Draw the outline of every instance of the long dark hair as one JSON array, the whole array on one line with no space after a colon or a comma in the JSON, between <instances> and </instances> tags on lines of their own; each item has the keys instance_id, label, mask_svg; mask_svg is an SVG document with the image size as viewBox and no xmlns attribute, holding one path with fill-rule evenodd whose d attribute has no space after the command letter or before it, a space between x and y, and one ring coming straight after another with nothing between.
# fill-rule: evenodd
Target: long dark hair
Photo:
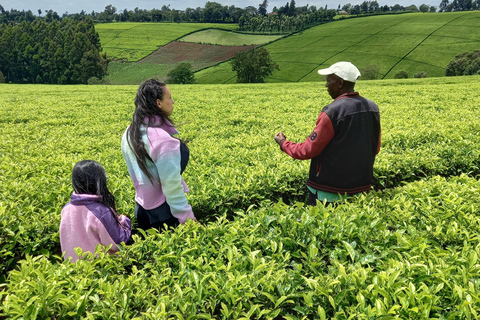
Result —
<instances>
[{"instance_id":1,"label":"long dark hair","mask_svg":"<svg viewBox=\"0 0 480 320\"><path fill-rule=\"evenodd\" d=\"M127 140L130 147L135 155L139 167L152 183L158 183L148 170L147 165L147 161L153 162L153 161L148 153L142 140L141 127L158 126L159 124L154 123L154 118L159 117L164 122L173 124L173 123L166 113L159 108L157 104L157 99L162 100L165 93L166 84L155 79L148 79L139 86L135 99L135 109L132 121L127 131Z\"/></svg>"},{"instance_id":2,"label":"long dark hair","mask_svg":"<svg viewBox=\"0 0 480 320\"><path fill-rule=\"evenodd\" d=\"M80 194L90 194L100 196L100 202L108 206L114 216L118 219L116 211L115 199L108 189L106 173L104 169L98 162L91 160L82 160L75 164L72 173L72 183L75 193Z\"/></svg>"}]
</instances>

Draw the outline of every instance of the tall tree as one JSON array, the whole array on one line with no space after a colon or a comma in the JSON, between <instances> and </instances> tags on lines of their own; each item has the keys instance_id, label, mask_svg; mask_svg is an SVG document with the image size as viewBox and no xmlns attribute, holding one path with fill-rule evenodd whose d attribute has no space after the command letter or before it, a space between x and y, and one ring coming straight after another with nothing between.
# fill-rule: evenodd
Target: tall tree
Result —
<instances>
[{"instance_id":1,"label":"tall tree","mask_svg":"<svg viewBox=\"0 0 480 320\"><path fill-rule=\"evenodd\" d=\"M253 48L247 51L237 53L231 61L232 70L237 72L237 82L242 83L263 83L265 78L273 73L274 70L279 70L279 65L272 60L268 51L264 48Z\"/></svg>"},{"instance_id":2,"label":"tall tree","mask_svg":"<svg viewBox=\"0 0 480 320\"><path fill-rule=\"evenodd\" d=\"M61 84L78 83L87 83L88 79L94 77L100 79L106 74L108 63L105 54L101 54L100 38L95 30L93 20L78 21L64 17L61 22L55 20L48 22L44 19L37 19L32 22L24 21L19 24L5 24L0 27L0 69L5 76L7 81L11 81L15 83L57 83Z\"/></svg>"},{"instance_id":3,"label":"tall tree","mask_svg":"<svg viewBox=\"0 0 480 320\"><path fill-rule=\"evenodd\" d=\"M290 16L295 16L296 12L296 5L295 0L291 0L288 12L289 17Z\"/></svg>"},{"instance_id":4,"label":"tall tree","mask_svg":"<svg viewBox=\"0 0 480 320\"><path fill-rule=\"evenodd\" d=\"M210 1L206 3L205 8L203 14L204 14L205 22L216 23L220 22L224 22L226 17L226 12L228 7L223 7L220 3L214 2L210 2Z\"/></svg>"},{"instance_id":5,"label":"tall tree","mask_svg":"<svg viewBox=\"0 0 480 320\"><path fill-rule=\"evenodd\" d=\"M419 10L424 13L429 11L429 6L425 4L423 4L419 6Z\"/></svg>"},{"instance_id":6,"label":"tall tree","mask_svg":"<svg viewBox=\"0 0 480 320\"><path fill-rule=\"evenodd\" d=\"M450 61L446 68L445 75L448 76L456 76L469 75L480 74L480 50L475 50L472 52L467 52L457 55L454 59Z\"/></svg>"},{"instance_id":7,"label":"tall tree","mask_svg":"<svg viewBox=\"0 0 480 320\"><path fill-rule=\"evenodd\" d=\"M259 6L258 13L261 15L266 16L267 14L267 12L268 0L264 0Z\"/></svg>"},{"instance_id":8,"label":"tall tree","mask_svg":"<svg viewBox=\"0 0 480 320\"><path fill-rule=\"evenodd\" d=\"M192 70L192 65L189 63L185 62L181 62L173 69L168 73L168 83L181 84L191 84L195 83L195 78L194 73Z\"/></svg>"},{"instance_id":9,"label":"tall tree","mask_svg":"<svg viewBox=\"0 0 480 320\"><path fill-rule=\"evenodd\" d=\"M442 0L439 6L439 10L440 12L444 12L447 11L447 8L449 4L449 0Z\"/></svg>"}]
</instances>

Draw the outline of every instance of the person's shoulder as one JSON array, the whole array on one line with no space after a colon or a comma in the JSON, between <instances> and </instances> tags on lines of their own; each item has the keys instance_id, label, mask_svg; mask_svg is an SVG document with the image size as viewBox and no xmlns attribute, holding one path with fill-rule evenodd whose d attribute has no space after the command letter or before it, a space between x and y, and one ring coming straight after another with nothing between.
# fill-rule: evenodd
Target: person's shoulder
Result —
<instances>
[{"instance_id":1,"label":"person's shoulder","mask_svg":"<svg viewBox=\"0 0 480 320\"><path fill-rule=\"evenodd\" d=\"M70 203L65 204L62 208L62 214L66 213L64 212L69 212L73 210L77 210L78 209L77 206L76 206L69 202Z\"/></svg>"},{"instance_id":2,"label":"person's shoulder","mask_svg":"<svg viewBox=\"0 0 480 320\"><path fill-rule=\"evenodd\" d=\"M378 106L373 100L363 97L360 96L359 98L360 98L367 102L368 105L375 109L375 111L378 111Z\"/></svg>"},{"instance_id":3,"label":"person's shoulder","mask_svg":"<svg viewBox=\"0 0 480 320\"><path fill-rule=\"evenodd\" d=\"M98 203L97 205L90 208L91 210L90 209L91 214L92 214L101 221L109 220L112 216L113 218L113 213L111 209L106 205L102 203Z\"/></svg>"},{"instance_id":4,"label":"person's shoulder","mask_svg":"<svg viewBox=\"0 0 480 320\"><path fill-rule=\"evenodd\" d=\"M341 99L338 99L334 100L323 108L322 111L328 114L330 113L328 112L333 112L333 111L338 109L338 107L345 104L345 98Z\"/></svg>"},{"instance_id":5,"label":"person's shoulder","mask_svg":"<svg viewBox=\"0 0 480 320\"><path fill-rule=\"evenodd\" d=\"M151 126L149 127L148 128L148 135L149 139L168 140L172 138L170 133L166 129L164 126Z\"/></svg>"},{"instance_id":6,"label":"person's shoulder","mask_svg":"<svg viewBox=\"0 0 480 320\"><path fill-rule=\"evenodd\" d=\"M75 221L79 221L86 217L90 214L90 210L84 205L78 205L70 203L68 203L62 208L61 215L61 223L75 223Z\"/></svg>"}]
</instances>

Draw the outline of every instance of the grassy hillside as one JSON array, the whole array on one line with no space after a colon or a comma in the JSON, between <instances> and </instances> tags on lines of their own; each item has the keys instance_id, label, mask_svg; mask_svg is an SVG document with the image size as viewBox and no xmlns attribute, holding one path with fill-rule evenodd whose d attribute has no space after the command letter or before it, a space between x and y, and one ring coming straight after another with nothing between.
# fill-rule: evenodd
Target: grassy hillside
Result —
<instances>
[{"instance_id":1,"label":"grassy hillside","mask_svg":"<svg viewBox=\"0 0 480 320\"><path fill-rule=\"evenodd\" d=\"M375 16L341 20L315 27L264 46L271 54L273 59L281 68L265 81L270 82L285 82L316 81L321 80L316 71L320 68L342 60L351 61L361 69L371 65L377 65L380 69L380 78L393 78L398 71L405 70L411 78L416 72L427 72L429 77L444 76L444 70L448 63L457 54L480 48L480 12L427 13ZM228 63L197 72L196 76L198 83L235 83L235 74Z\"/></svg>"},{"instance_id":2,"label":"grassy hillside","mask_svg":"<svg viewBox=\"0 0 480 320\"><path fill-rule=\"evenodd\" d=\"M168 72L180 62L188 62L192 64L194 71L213 65L230 58L237 52L241 50L247 50L249 45L265 44L282 36L269 36L240 34L229 31L237 28L237 24L214 24L184 23L180 24L168 23L111 23L96 25L96 29L100 35L102 46L107 55L116 59L109 66L109 73L105 80L111 84L140 84L143 80L153 77L165 81ZM181 37L181 42L174 41ZM213 28L222 28L227 30L213 29Z\"/></svg>"},{"instance_id":3,"label":"grassy hillside","mask_svg":"<svg viewBox=\"0 0 480 320\"><path fill-rule=\"evenodd\" d=\"M99 34L103 50L107 52L108 56L129 61L137 61L147 56L152 53L160 47L187 34L200 30L210 28L220 28L229 30L233 30L237 28L237 24L172 23L145 23L123 22L121 23L114 23L98 24L94 27Z\"/></svg>"},{"instance_id":4,"label":"grassy hillside","mask_svg":"<svg viewBox=\"0 0 480 320\"><path fill-rule=\"evenodd\" d=\"M154 52L147 57L136 62L113 62L109 64L109 73L106 79L110 84L139 84L146 79L151 77L156 78L162 81L166 81L168 73L180 62L189 62L192 66L192 70L197 70L214 65L220 62L230 59L236 52L247 50L252 46L225 46L202 44L173 41Z\"/></svg>"},{"instance_id":5,"label":"grassy hillside","mask_svg":"<svg viewBox=\"0 0 480 320\"><path fill-rule=\"evenodd\" d=\"M283 35L260 35L237 33L234 32L216 29L208 29L195 32L179 39L178 41L186 42L199 43L212 44L226 46L251 45L258 45L267 43L283 37Z\"/></svg>"}]
</instances>

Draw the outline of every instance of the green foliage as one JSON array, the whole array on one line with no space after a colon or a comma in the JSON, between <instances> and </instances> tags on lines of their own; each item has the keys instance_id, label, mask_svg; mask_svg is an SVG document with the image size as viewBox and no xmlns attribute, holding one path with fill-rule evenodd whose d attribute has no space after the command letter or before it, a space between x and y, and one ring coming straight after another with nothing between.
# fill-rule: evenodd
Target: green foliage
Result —
<instances>
[{"instance_id":1,"label":"green foliage","mask_svg":"<svg viewBox=\"0 0 480 320\"><path fill-rule=\"evenodd\" d=\"M168 64L155 63L151 62L142 63L128 62L113 62L109 64L108 76L104 79L115 85L130 85L135 84L140 85L145 79L154 78L166 82L168 72L172 69L172 65Z\"/></svg>"},{"instance_id":2,"label":"green foliage","mask_svg":"<svg viewBox=\"0 0 480 320\"><path fill-rule=\"evenodd\" d=\"M429 75L425 72L419 72L414 74L414 78L425 78Z\"/></svg>"},{"instance_id":3,"label":"green foliage","mask_svg":"<svg viewBox=\"0 0 480 320\"><path fill-rule=\"evenodd\" d=\"M278 64L272 60L269 53L265 48L261 47L262 48L253 48L247 51L236 53L233 59L231 60L232 70L237 72L237 82L242 83L263 83L265 78L273 73L274 70L279 70Z\"/></svg>"},{"instance_id":4,"label":"green foliage","mask_svg":"<svg viewBox=\"0 0 480 320\"><path fill-rule=\"evenodd\" d=\"M417 6L413 4L409 6L408 6L405 8L407 12L408 11L415 12L419 12L419 10Z\"/></svg>"},{"instance_id":5,"label":"green foliage","mask_svg":"<svg viewBox=\"0 0 480 320\"><path fill-rule=\"evenodd\" d=\"M91 77L93 78L88 79L87 84L92 85L109 84L107 80L103 79L99 79L96 77Z\"/></svg>"},{"instance_id":6,"label":"green foliage","mask_svg":"<svg viewBox=\"0 0 480 320\"><path fill-rule=\"evenodd\" d=\"M294 160L280 152L272 136L282 129L292 141L303 142L314 126L321 106L332 101L325 89L320 91L317 83L271 84L254 85L242 84L219 86L169 85L176 101L174 117L182 138L188 140L192 158L183 176L191 191L187 197L202 225L190 223L166 234L134 232L136 241L118 254L73 264L61 261L58 234L60 212L72 192L70 177L73 164L87 158L99 161L106 168L110 189L117 199L117 211L134 218L134 192L119 146L119 139L130 121L137 86L88 86L0 85L1 132L6 137L0 141L0 186L0 273L5 284L0 288L0 317L13 318L193 318L258 319L347 318L370 319L390 316L405 319L441 318L475 319L480 309L478 294L479 255L480 125L480 83L477 76L379 81L358 81L356 89L379 104L382 118L382 148L375 162L374 192L352 198L336 207L304 207L308 162Z\"/></svg>"},{"instance_id":7,"label":"green foliage","mask_svg":"<svg viewBox=\"0 0 480 320\"><path fill-rule=\"evenodd\" d=\"M108 62L105 54L101 54L100 41L92 20L80 21L65 19L60 22L54 21L49 23L44 20L37 20L30 22L23 22L19 24L4 24L0 26L0 50L2 54L0 58L0 67L8 82L19 83L86 84L89 78L96 77L100 79L106 74Z\"/></svg>"},{"instance_id":8,"label":"green foliage","mask_svg":"<svg viewBox=\"0 0 480 320\"><path fill-rule=\"evenodd\" d=\"M265 203L258 208L239 213L234 222L221 217L217 221L200 226L191 222L168 233L147 232L134 236L135 244L123 248L117 256L110 256L98 251L100 257L91 261L81 260L74 264L57 260L51 261L42 256L27 256L9 276L3 295L1 314L14 318L106 318L139 319L201 318L206 319L275 318L296 319L308 318L357 319L387 318L418 319L430 318L443 319L475 319L480 307L477 281L480 270L479 225L478 180L462 176L449 179L434 177L385 192L360 196L335 208L305 207L301 204L288 206L281 202Z\"/></svg>"},{"instance_id":9,"label":"green foliage","mask_svg":"<svg viewBox=\"0 0 480 320\"><path fill-rule=\"evenodd\" d=\"M462 54L457 55L447 66L445 73L446 76L454 76L469 75L480 74L480 50L475 50L472 52L466 52Z\"/></svg>"},{"instance_id":10,"label":"green foliage","mask_svg":"<svg viewBox=\"0 0 480 320\"><path fill-rule=\"evenodd\" d=\"M189 63L183 62L181 63L180 63L173 69L168 73L168 83L179 84L191 84L195 83L195 78L194 74L192 70L192 65Z\"/></svg>"},{"instance_id":11,"label":"green foliage","mask_svg":"<svg viewBox=\"0 0 480 320\"><path fill-rule=\"evenodd\" d=\"M123 23L115 23L97 24L95 27L100 37L103 49L107 52L109 56L117 60L137 61L149 55L164 45L193 32L205 29L213 28L217 28L229 30L236 29L238 25L232 24L189 23L177 24L179 23L156 23L134 22L125 22Z\"/></svg>"},{"instance_id":12,"label":"green foliage","mask_svg":"<svg viewBox=\"0 0 480 320\"><path fill-rule=\"evenodd\" d=\"M361 69L361 78L364 80L373 80L378 79L378 78L380 74L380 70L379 66L375 65L369 65L364 68Z\"/></svg>"},{"instance_id":13,"label":"green foliage","mask_svg":"<svg viewBox=\"0 0 480 320\"><path fill-rule=\"evenodd\" d=\"M267 34L276 33L286 33L297 32L319 24L333 21L337 11L332 9L328 10L323 8L316 9L316 7L311 7L312 9L304 13L296 15L292 12L288 14L268 15L259 15L245 14L240 17L238 24L240 31L244 31Z\"/></svg>"},{"instance_id":14,"label":"green foliage","mask_svg":"<svg viewBox=\"0 0 480 320\"><path fill-rule=\"evenodd\" d=\"M460 52L477 50L480 39L480 33L471 31L480 29L480 11L463 12L435 13L430 14L416 13L389 15L382 15L340 20L313 27L276 41L265 46L279 66L280 71L265 79L265 82L302 82L322 81L316 70L342 60L354 63L360 70L374 62L380 69L380 78L391 79L400 71L405 70L410 76L420 71L428 72L429 77L441 77L445 75L445 66ZM223 63L212 70L206 69L196 73L197 83L227 83L234 76L229 63ZM337 34L342 34L348 29L351 36L339 43L337 39ZM223 73L223 78L215 75L219 72ZM409 59L403 59L407 54Z\"/></svg>"},{"instance_id":15,"label":"green foliage","mask_svg":"<svg viewBox=\"0 0 480 320\"><path fill-rule=\"evenodd\" d=\"M218 29L208 29L204 30L197 31L178 39L178 41L185 42L220 45L227 46L256 45L259 45L267 43L278 39L284 36L282 35L262 35L241 33Z\"/></svg>"},{"instance_id":16,"label":"green foliage","mask_svg":"<svg viewBox=\"0 0 480 320\"><path fill-rule=\"evenodd\" d=\"M424 13L428 12L430 8L428 5L424 4L423 4L421 5L420 5L418 9L420 9L418 10Z\"/></svg>"},{"instance_id":17,"label":"green foliage","mask_svg":"<svg viewBox=\"0 0 480 320\"><path fill-rule=\"evenodd\" d=\"M0 72L0 83L5 83L5 77L1 71Z\"/></svg>"},{"instance_id":18,"label":"green foliage","mask_svg":"<svg viewBox=\"0 0 480 320\"><path fill-rule=\"evenodd\" d=\"M126 22L147 22L178 23L182 22L195 23L237 23L241 15L247 12L247 8L243 9L233 5L229 6L223 6L219 3L215 2L206 2L205 8L199 7L194 9L190 8L183 10L171 9L169 5L163 5L161 9L154 8L150 10L136 8L132 10L117 11L117 8L107 4L103 12L95 12L87 13L83 10L79 13L70 13L64 12L61 17L57 13L52 10L45 11L45 16L40 16L42 13L40 9L38 10L39 16L36 16L30 11L12 9L6 12L0 4L0 23L20 23L23 21L32 21L39 18L43 19L47 22L55 21L60 21L66 18L70 19L81 20L92 19L97 23Z\"/></svg>"},{"instance_id":19,"label":"green foliage","mask_svg":"<svg viewBox=\"0 0 480 320\"><path fill-rule=\"evenodd\" d=\"M396 73L394 78L397 79L404 79L408 78L408 73L406 71L402 70L397 73Z\"/></svg>"}]
</instances>

